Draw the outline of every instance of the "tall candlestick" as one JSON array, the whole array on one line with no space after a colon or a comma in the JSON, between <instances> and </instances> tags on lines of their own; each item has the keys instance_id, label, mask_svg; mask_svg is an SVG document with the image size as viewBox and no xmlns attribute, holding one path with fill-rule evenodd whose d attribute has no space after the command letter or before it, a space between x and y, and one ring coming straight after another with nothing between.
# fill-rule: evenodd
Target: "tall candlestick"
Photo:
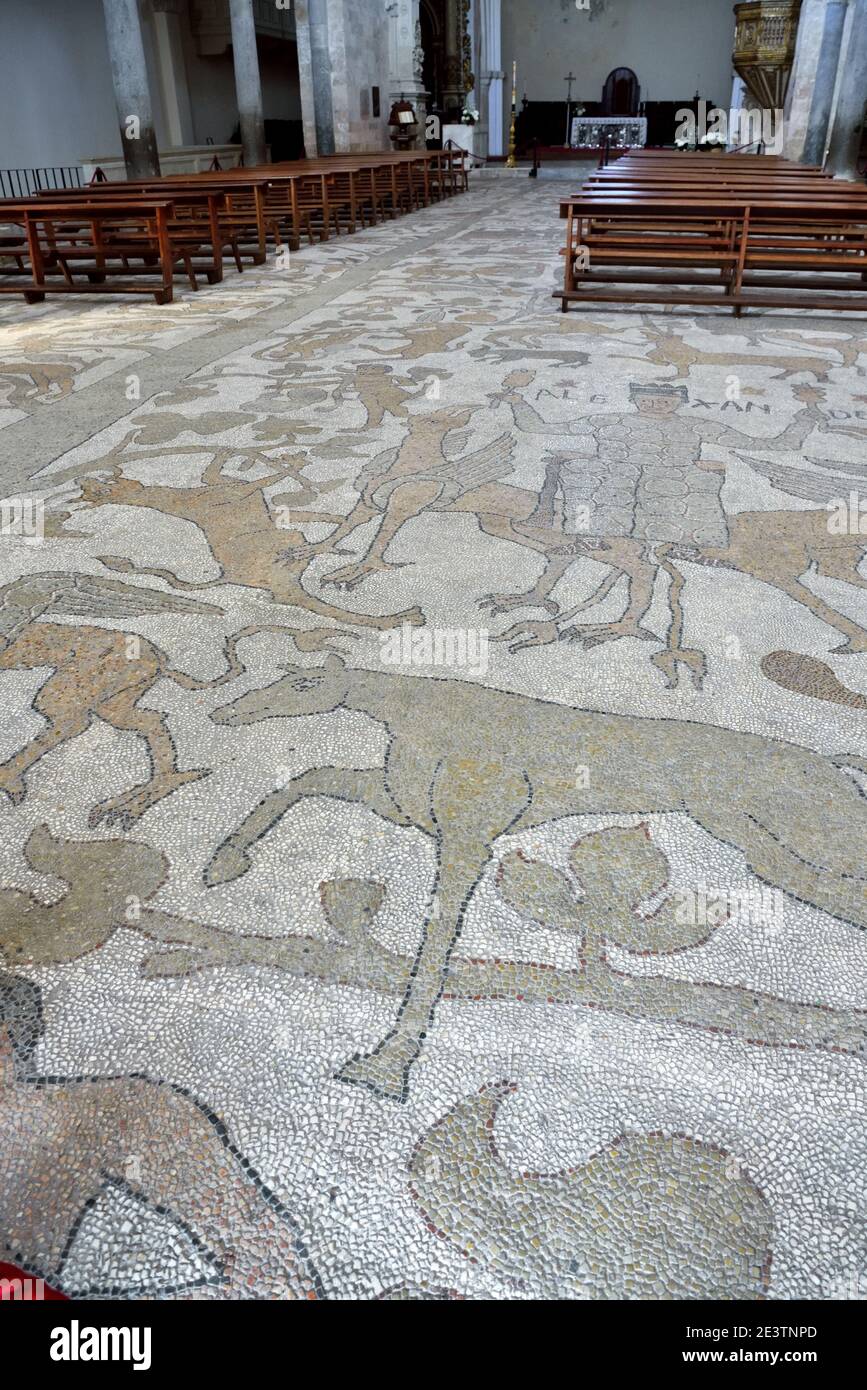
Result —
<instances>
[{"instance_id":1,"label":"tall candlestick","mask_svg":"<svg viewBox=\"0 0 867 1390\"><path fill-rule=\"evenodd\" d=\"M513 59L513 75L509 145L506 168L516 168L516 112L517 90L517 62Z\"/></svg>"}]
</instances>

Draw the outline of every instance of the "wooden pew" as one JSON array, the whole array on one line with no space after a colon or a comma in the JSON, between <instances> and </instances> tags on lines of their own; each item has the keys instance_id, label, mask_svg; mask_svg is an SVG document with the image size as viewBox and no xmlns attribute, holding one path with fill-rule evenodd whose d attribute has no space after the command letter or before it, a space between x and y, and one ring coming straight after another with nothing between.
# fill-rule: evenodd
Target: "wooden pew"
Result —
<instances>
[{"instance_id":1,"label":"wooden pew","mask_svg":"<svg viewBox=\"0 0 867 1390\"><path fill-rule=\"evenodd\" d=\"M574 301L726 304L738 313L746 306L867 310L867 189L782 161L768 166L763 156L731 167L726 156L678 156L668 160L643 153L590 177L580 192L563 201L560 214L568 221L563 292L557 291L564 313Z\"/></svg>"},{"instance_id":2,"label":"wooden pew","mask_svg":"<svg viewBox=\"0 0 867 1390\"><path fill-rule=\"evenodd\" d=\"M153 293L159 303L171 302L175 267L183 267L194 290L202 273L212 284L221 280L227 248L240 272L244 258L261 265L265 261L269 242L280 248L285 237L295 251L303 238L322 240L413 211L468 188L466 158L463 150L373 152L205 173L93 184L89 188L2 203L0 217L21 230L0 238L0 292L21 293L34 303L50 292Z\"/></svg>"},{"instance_id":3,"label":"wooden pew","mask_svg":"<svg viewBox=\"0 0 867 1390\"><path fill-rule=\"evenodd\" d=\"M668 193L630 198L574 196L560 209L567 222L566 268L561 301L564 313L571 301L682 303L727 303L738 312L745 306L867 310L867 204L844 199L816 201L771 195L688 196ZM581 246L588 247L589 267L576 266ZM785 278L760 274L768 269L786 273ZM756 292L767 287L779 292L769 296ZM827 279L842 273L849 277L844 281Z\"/></svg>"},{"instance_id":4,"label":"wooden pew","mask_svg":"<svg viewBox=\"0 0 867 1390\"><path fill-rule=\"evenodd\" d=\"M0 282L0 293L21 293L29 304L43 301L47 293L73 293L152 294L159 305L172 302L176 251L171 242L168 223L175 211L171 200L128 195L124 198L39 198L4 201L0 218L22 228L26 248L26 274L6 276ZM139 274L159 277L158 285L128 278ZM142 271L130 268L130 261L142 260Z\"/></svg>"},{"instance_id":5,"label":"wooden pew","mask_svg":"<svg viewBox=\"0 0 867 1390\"><path fill-rule=\"evenodd\" d=\"M268 221L265 197L267 181L253 173L246 177L247 171L232 171L172 175L117 184L119 188L129 187L151 192L158 196L182 196L186 193L209 192L223 196L224 202L219 208L219 227L223 247L230 246L237 266L245 259L256 265L264 264L267 257L267 245L270 235L280 244L279 232Z\"/></svg>"},{"instance_id":6,"label":"wooden pew","mask_svg":"<svg viewBox=\"0 0 867 1390\"><path fill-rule=\"evenodd\" d=\"M203 275L211 285L223 279L223 250L227 247L232 251L239 270L241 265L237 244L226 225L226 197L219 190L197 187L189 188L180 183L171 188L173 210L168 222L169 239L175 255L175 266L182 265L193 290L198 290L198 276ZM158 183L150 181L133 181L120 185L108 182L99 183L89 188L72 190L71 199L81 203L97 201L116 202L119 196L138 196L145 202L167 196ZM136 270L137 274L147 274L152 258L149 254L144 267ZM42 198L51 197L51 193L41 193Z\"/></svg>"}]
</instances>

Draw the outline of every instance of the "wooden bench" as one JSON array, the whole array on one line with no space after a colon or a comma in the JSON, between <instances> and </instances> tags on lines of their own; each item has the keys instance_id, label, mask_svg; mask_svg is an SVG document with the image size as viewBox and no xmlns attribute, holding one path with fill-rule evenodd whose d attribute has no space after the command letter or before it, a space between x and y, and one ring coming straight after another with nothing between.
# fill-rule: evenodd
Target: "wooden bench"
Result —
<instances>
[{"instance_id":1,"label":"wooden bench","mask_svg":"<svg viewBox=\"0 0 867 1390\"><path fill-rule=\"evenodd\" d=\"M750 156L753 162L729 170L726 156L678 156L668 161L644 155L606 169L560 206L567 228L563 290L554 292L565 312L574 301L726 304L739 314L745 306L867 310L867 189L824 176L820 170L775 164L766 169L764 157Z\"/></svg>"},{"instance_id":2,"label":"wooden bench","mask_svg":"<svg viewBox=\"0 0 867 1390\"><path fill-rule=\"evenodd\" d=\"M303 237L322 240L404 214L465 190L469 185L464 151L430 151L372 152L205 173L93 184L86 188L0 203L0 223L11 224L0 240L0 290L38 302L48 293L152 293L159 303L171 302L175 270L182 267L195 290L203 274L211 284L222 280L225 253L230 251L239 272L244 260L265 263L269 242L279 248L285 239L297 251Z\"/></svg>"},{"instance_id":3,"label":"wooden bench","mask_svg":"<svg viewBox=\"0 0 867 1390\"><path fill-rule=\"evenodd\" d=\"M170 240L169 223L175 211L172 200L130 195L114 198L46 197L3 201L0 219L21 227L26 248L24 275L2 273L0 293L21 293L29 304L43 301L47 293L74 293L153 294L157 304L170 303L173 297L174 267L179 253ZM129 276L158 277L158 286ZM135 260L142 260L140 269L130 266Z\"/></svg>"},{"instance_id":4,"label":"wooden bench","mask_svg":"<svg viewBox=\"0 0 867 1390\"><path fill-rule=\"evenodd\" d=\"M211 285L223 279L223 251L228 247L233 253L237 267L241 268L238 246L226 225L226 198L219 190L197 187L189 189L180 183L172 188L172 213L168 220L169 239L175 256L175 267L183 266L193 290L198 290L198 277L203 275ZM74 192L73 197L76 202L116 202L119 196L138 196L145 202L152 202L166 196L158 184L147 181L119 184L105 182ZM143 267L135 269L137 274L152 273L152 254L146 253L147 258ZM129 269L128 256L123 267Z\"/></svg>"},{"instance_id":5,"label":"wooden bench","mask_svg":"<svg viewBox=\"0 0 867 1390\"><path fill-rule=\"evenodd\" d=\"M269 237L280 243L279 232L269 222L266 207L267 180L246 170L194 174L172 175L158 179L138 180L131 186L172 197L194 192L212 192L223 196L224 201L219 210L219 224L223 247L230 247L237 266L245 260L255 265L265 264Z\"/></svg>"}]
</instances>

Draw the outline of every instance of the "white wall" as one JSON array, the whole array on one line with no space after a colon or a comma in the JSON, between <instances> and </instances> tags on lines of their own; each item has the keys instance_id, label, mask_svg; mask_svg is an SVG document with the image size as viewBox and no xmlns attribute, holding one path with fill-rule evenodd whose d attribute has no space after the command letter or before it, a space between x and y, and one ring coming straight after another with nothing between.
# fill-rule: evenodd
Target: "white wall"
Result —
<instances>
[{"instance_id":1,"label":"white wall","mask_svg":"<svg viewBox=\"0 0 867 1390\"><path fill-rule=\"evenodd\" d=\"M122 155L101 0L0 0L0 168L23 168L76 164L87 158ZM194 143L204 144L210 138L217 144L227 142L238 120L231 51L218 56L199 56L191 32L183 23L183 57L192 115ZM300 95L293 43L266 45L261 60L264 114L269 119L300 119ZM143 37L158 145L162 151L171 147L163 111L152 17L147 6L143 7Z\"/></svg>"},{"instance_id":2,"label":"white wall","mask_svg":"<svg viewBox=\"0 0 867 1390\"><path fill-rule=\"evenodd\" d=\"M0 167L36 167L77 164L84 154L121 154L121 146L114 101L101 0L11 0L2 0L0 7Z\"/></svg>"},{"instance_id":3,"label":"white wall","mask_svg":"<svg viewBox=\"0 0 867 1390\"><path fill-rule=\"evenodd\" d=\"M195 144L204 144L210 138L215 144L226 143L238 121L238 115L231 50L219 55L199 56L195 41L188 28L184 25L184 58L192 112Z\"/></svg>"},{"instance_id":4,"label":"white wall","mask_svg":"<svg viewBox=\"0 0 867 1390\"><path fill-rule=\"evenodd\" d=\"M732 82L731 56L734 34L733 0L590 0L590 11L578 11L573 0L503 0L502 62L508 73L506 105L511 101L511 62L518 61L518 104L524 94L532 101L566 100L566 74L571 70L578 79L573 88L573 101L599 101L606 76L616 66L630 67L637 73L643 100L691 100L695 92L727 108Z\"/></svg>"}]
</instances>

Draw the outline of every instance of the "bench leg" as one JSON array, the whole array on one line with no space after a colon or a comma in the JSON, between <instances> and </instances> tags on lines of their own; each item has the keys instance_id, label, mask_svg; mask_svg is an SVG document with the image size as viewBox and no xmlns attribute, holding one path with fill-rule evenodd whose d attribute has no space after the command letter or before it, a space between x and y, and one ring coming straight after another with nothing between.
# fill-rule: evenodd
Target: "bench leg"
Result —
<instances>
[{"instance_id":1,"label":"bench leg","mask_svg":"<svg viewBox=\"0 0 867 1390\"><path fill-rule=\"evenodd\" d=\"M182 259L192 290L196 293L199 288L198 281L189 254L183 254Z\"/></svg>"}]
</instances>

